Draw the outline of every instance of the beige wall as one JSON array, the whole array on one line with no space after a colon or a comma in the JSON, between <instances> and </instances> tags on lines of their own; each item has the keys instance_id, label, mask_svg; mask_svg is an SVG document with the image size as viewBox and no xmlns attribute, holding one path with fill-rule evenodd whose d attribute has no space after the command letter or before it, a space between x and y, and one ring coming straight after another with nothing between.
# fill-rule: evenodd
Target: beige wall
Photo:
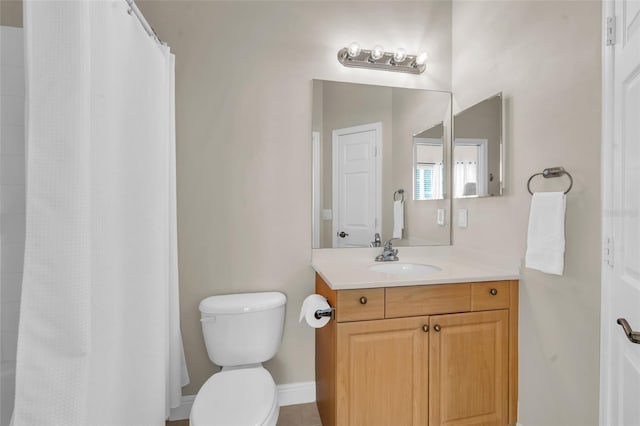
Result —
<instances>
[{"instance_id":1,"label":"beige wall","mask_svg":"<svg viewBox=\"0 0 640 426\"><path fill-rule=\"evenodd\" d=\"M450 35L451 5L447 2L256 2L152 1L138 3L143 13L176 54L178 206L182 328L192 383L182 393L193 394L216 369L208 359L202 339L197 306L201 299L212 294L279 289L288 295L284 343L276 358L267 364L277 383L314 380L314 331L296 322L302 299L313 290L313 272L310 266L311 244L311 141L312 79L320 79L450 91ZM368 48L379 42L389 49L402 45L410 52L428 51L431 58L426 72L419 76L344 68L336 59L337 50L355 40Z\"/></svg>"},{"instance_id":2,"label":"beige wall","mask_svg":"<svg viewBox=\"0 0 640 426\"><path fill-rule=\"evenodd\" d=\"M526 189L528 176L550 166L564 166L574 177L574 186L567 199L565 275L559 277L525 269L520 289L520 423L525 426L598 425L600 273L600 213L601 15L601 3L596 1L494 2L456 2L453 7L453 92L459 111L499 91L503 92L506 105L506 196L468 200L454 200L454 208L469 208L469 225L467 229L454 228L454 245L505 254L525 252L528 211L531 198ZM566 178L535 181L537 190L566 189Z\"/></svg>"},{"instance_id":3,"label":"beige wall","mask_svg":"<svg viewBox=\"0 0 640 426\"><path fill-rule=\"evenodd\" d=\"M22 19L23 21L22 12L22 1L4 0L0 0L0 25L5 26L22 27Z\"/></svg>"}]
</instances>

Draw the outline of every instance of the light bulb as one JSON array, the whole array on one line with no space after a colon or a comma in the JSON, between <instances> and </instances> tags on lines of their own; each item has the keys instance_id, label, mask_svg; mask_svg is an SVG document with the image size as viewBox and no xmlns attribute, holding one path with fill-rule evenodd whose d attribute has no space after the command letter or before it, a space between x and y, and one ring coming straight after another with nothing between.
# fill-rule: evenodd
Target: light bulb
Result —
<instances>
[{"instance_id":1,"label":"light bulb","mask_svg":"<svg viewBox=\"0 0 640 426\"><path fill-rule=\"evenodd\" d=\"M353 42L348 46L347 51L347 53L349 58L353 58L359 55L361 50L360 46L357 42Z\"/></svg>"},{"instance_id":2,"label":"light bulb","mask_svg":"<svg viewBox=\"0 0 640 426\"><path fill-rule=\"evenodd\" d=\"M426 62L428 58L428 54L425 52L423 52L417 56L415 60L416 65L424 65Z\"/></svg>"},{"instance_id":3,"label":"light bulb","mask_svg":"<svg viewBox=\"0 0 640 426\"><path fill-rule=\"evenodd\" d=\"M407 55L405 49L400 48L395 51L393 58L395 63L399 63L404 61L406 59Z\"/></svg>"},{"instance_id":4,"label":"light bulb","mask_svg":"<svg viewBox=\"0 0 640 426\"><path fill-rule=\"evenodd\" d=\"M376 45L372 50L370 55L372 60L376 61L377 60L381 59L383 57L384 51L383 47L379 45Z\"/></svg>"}]
</instances>

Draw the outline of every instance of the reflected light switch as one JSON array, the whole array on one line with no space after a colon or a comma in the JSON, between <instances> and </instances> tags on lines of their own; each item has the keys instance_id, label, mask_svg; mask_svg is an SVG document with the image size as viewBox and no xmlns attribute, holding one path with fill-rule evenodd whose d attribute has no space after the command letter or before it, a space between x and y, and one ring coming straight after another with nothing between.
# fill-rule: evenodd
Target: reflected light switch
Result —
<instances>
[{"instance_id":1,"label":"reflected light switch","mask_svg":"<svg viewBox=\"0 0 640 426\"><path fill-rule=\"evenodd\" d=\"M459 228L467 228L468 224L468 216L467 209L462 208L457 210L457 223Z\"/></svg>"},{"instance_id":2,"label":"reflected light switch","mask_svg":"<svg viewBox=\"0 0 640 426\"><path fill-rule=\"evenodd\" d=\"M437 224L440 226L445 226L445 214L446 210L443 208L438 208L437 211Z\"/></svg>"}]
</instances>

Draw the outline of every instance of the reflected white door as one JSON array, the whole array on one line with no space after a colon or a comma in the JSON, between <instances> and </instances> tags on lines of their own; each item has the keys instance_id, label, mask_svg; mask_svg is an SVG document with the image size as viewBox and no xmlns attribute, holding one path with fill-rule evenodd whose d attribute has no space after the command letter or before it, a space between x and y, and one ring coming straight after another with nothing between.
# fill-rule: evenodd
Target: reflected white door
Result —
<instances>
[{"instance_id":1,"label":"reflected white door","mask_svg":"<svg viewBox=\"0 0 640 426\"><path fill-rule=\"evenodd\" d=\"M312 217L312 248L320 248L320 235L321 229L320 225L321 209L321 200L320 196L321 192L320 181L321 177L320 172L321 168L320 163L321 148L320 150L320 132L314 131L312 133Z\"/></svg>"},{"instance_id":2,"label":"reflected white door","mask_svg":"<svg viewBox=\"0 0 640 426\"><path fill-rule=\"evenodd\" d=\"M609 122L605 120L605 135L610 128L613 133L613 146L608 152L610 161L605 166L605 206L610 214L606 215L604 229L610 233L612 255L606 257L603 272L603 343L602 408L601 424L609 426L640 426L640 345L629 340L622 327L615 322L619 318L624 318L635 331L640 331L640 119L640 27L640 1L614 1L617 26L617 39L614 48L608 47L606 64L610 65L605 73L610 70L613 81L605 82L605 108L613 107Z\"/></svg>"},{"instance_id":3,"label":"reflected white door","mask_svg":"<svg viewBox=\"0 0 640 426\"><path fill-rule=\"evenodd\" d=\"M374 238L375 233L380 232L381 198L381 149L382 123L373 123L359 126L333 130L332 139L333 161L333 247L367 247Z\"/></svg>"}]
</instances>

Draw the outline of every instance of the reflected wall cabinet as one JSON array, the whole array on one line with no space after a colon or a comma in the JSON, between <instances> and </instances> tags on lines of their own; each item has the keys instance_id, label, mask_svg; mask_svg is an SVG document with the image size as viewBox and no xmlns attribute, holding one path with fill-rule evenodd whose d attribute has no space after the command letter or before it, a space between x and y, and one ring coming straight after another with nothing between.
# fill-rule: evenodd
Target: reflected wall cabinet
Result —
<instances>
[{"instance_id":1,"label":"reflected wall cabinet","mask_svg":"<svg viewBox=\"0 0 640 426\"><path fill-rule=\"evenodd\" d=\"M518 281L500 281L334 291L316 274L316 292L326 297L335 309L335 318L326 326L316 330L316 370L317 402L323 426L481 426L503 426L517 423L517 355Z\"/></svg>"}]
</instances>

